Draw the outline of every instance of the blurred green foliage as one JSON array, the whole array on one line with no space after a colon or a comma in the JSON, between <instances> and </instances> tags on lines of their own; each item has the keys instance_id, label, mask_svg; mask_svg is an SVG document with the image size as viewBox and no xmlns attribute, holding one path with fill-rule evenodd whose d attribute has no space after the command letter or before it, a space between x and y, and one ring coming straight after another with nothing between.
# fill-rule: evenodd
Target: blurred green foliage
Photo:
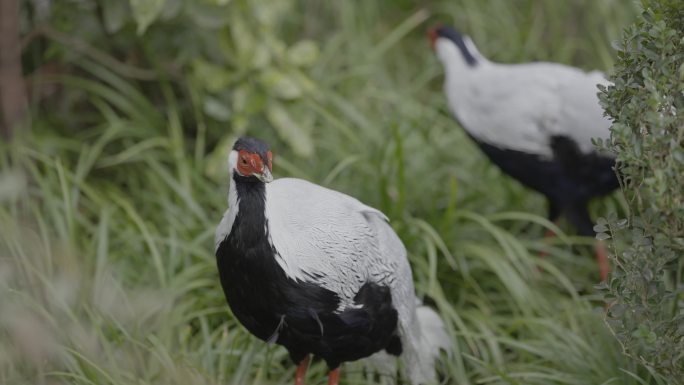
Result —
<instances>
[{"instance_id":1,"label":"blurred green foliage","mask_svg":"<svg viewBox=\"0 0 684 385\"><path fill-rule=\"evenodd\" d=\"M247 333L230 313L219 287L213 253L213 231L227 205L226 156L234 138L245 133L266 139L274 150L274 175L300 177L347 193L385 212L408 249L418 293L433 298L451 334L454 354L443 359L439 368L446 384L628 384L659 383L646 367L627 358L603 321L595 290L595 264L588 255L579 255L574 246L591 244L593 240L567 236L543 218L543 201L490 165L449 116L442 90L442 72L423 34L432 22L450 23L473 36L484 55L501 62L552 60L592 69L610 69L614 56L609 44L634 17L634 6L621 0L501 0L327 2L303 0L54 0L22 2L24 68L31 95L31 132L0 148L0 383L151 384L290 384L295 370L283 349L264 344ZM395 378L367 373L362 362L343 366L343 382L358 384L393 383ZM618 197L595 204L594 212L620 211L625 203ZM323 381L326 368L319 363L312 366L309 382ZM545 228L553 228L560 236L550 242L542 237Z\"/></svg>"},{"instance_id":2,"label":"blurred green foliage","mask_svg":"<svg viewBox=\"0 0 684 385\"><path fill-rule=\"evenodd\" d=\"M618 58L612 79L615 84L604 89L601 98L606 111L615 121L610 139L604 146L616 154L624 192L631 209L629 219L617 221L615 216L599 222L596 228L602 238L614 237L613 250L615 268L606 291L610 306L610 325L629 354L642 361L670 383L679 383L684 376L684 235L684 105L684 2L668 0L642 0L643 11L636 23L626 29L618 46Z\"/></svg>"},{"instance_id":3,"label":"blurred green foliage","mask_svg":"<svg viewBox=\"0 0 684 385\"><path fill-rule=\"evenodd\" d=\"M311 136L313 113L300 103L304 96L315 98L315 84L305 72L319 57L318 43L304 37L288 44L277 34L287 15L294 13L292 1L192 1L178 0L132 1L104 0L100 1L74 1L69 4L54 4L47 19L53 27L38 29L44 36L59 44L50 44L50 55L74 66L92 66L81 62L84 56L120 76L139 80L139 85L148 97L149 82L159 81L184 86L177 91L183 100L179 108L197 108L207 120L197 123L210 126L208 142L214 143L219 139L226 138L219 145L220 150L210 163L211 172L216 173L235 137L243 134L251 127L267 124L301 157L312 156L313 145ZM156 71L139 70L140 66L151 67ZM119 58L103 57L103 51Z\"/></svg>"}]
</instances>

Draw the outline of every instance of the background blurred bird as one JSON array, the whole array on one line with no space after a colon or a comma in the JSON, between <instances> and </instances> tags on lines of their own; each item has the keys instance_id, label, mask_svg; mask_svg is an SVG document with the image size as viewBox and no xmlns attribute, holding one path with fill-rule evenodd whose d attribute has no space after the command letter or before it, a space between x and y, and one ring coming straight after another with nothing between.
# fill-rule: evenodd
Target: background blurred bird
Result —
<instances>
[{"instance_id":1,"label":"background blurred bird","mask_svg":"<svg viewBox=\"0 0 684 385\"><path fill-rule=\"evenodd\" d=\"M614 170L614 160L610 155L596 153L591 138L608 138L610 123L599 104L597 84L608 84L602 73L596 71L588 72L562 64L542 62L519 64L505 64L493 63L480 54L470 38L449 27L441 26L428 31L432 46L445 70L445 89L450 109L460 124L481 149L501 170L527 186L543 194L548 199L548 218L555 222L562 214L584 236L594 236L593 223L588 213L587 205L591 198L609 193L619 186ZM609 269L604 245L599 241L595 246L601 281L605 280Z\"/></svg>"},{"instance_id":2,"label":"background blurred bird","mask_svg":"<svg viewBox=\"0 0 684 385\"><path fill-rule=\"evenodd\" d=\"M408 378L414 384L434 381L434 359L441 348L446 348L449 340L438 315L429 308L417 305L410 268L404 247L382 213L346 195L299 179L285 178L272 181L272 154L265 142L244 136L237 140L229 157L230 184L228 197L229 207L216 230L215 249L221 283L227 300L237 319L252 333L262 340L284 345L298 367L294 384L303 384L310 354L323 358L330 369L329 384L338 384L341 362L357 360L378 353L375 358L389 357L383 352L402 357Z\"/></svg>"}]
</instances>

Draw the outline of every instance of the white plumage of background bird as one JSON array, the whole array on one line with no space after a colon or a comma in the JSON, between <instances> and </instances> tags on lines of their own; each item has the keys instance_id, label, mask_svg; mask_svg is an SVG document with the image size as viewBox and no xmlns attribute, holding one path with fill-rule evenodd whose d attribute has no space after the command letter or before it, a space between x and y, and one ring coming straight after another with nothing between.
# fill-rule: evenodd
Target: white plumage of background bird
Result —
<instances>
[{"instance_id":1,"label":"white plumage of background bird","mask_svg":"<svg viewBox=\"0 0 684 385\"><path fill-rule=\"evenodd\" d=\"M430 30L429 35L434 49L445 70L444 87L450 110L467 133L499 168L525 185L543 194L548 199L548 218L554 222L562 215L585 236L594 236L593 223L588 213L587 204L594 197L607 194L619 186L614 170L614 160L611 156L597 153L592 143L592 138L608 139L611 122L604 115L597 96L599 84L608 84L603 74L597 71L587 72L563 64L543 62L519 64L500 64L489 61L479 52L470 38L449 27L442 26ZM597 243L596 248L600 279L605 280L608 273L608 263L603 243Z\"/></svg>"},{"instance_id":2,"label":"white plumage of background bird","mask_svg":"<svg viewBox=\"0 0 684 385\"><path fill-rule=\"evenodd\" d=\"M339 379L339 364L372 356L377 360L389 359L388 353L402 358L407 375L413 385L435 381L434 361L440 349L447 349L449 340L440 317L432 310L417 303L405 248L381 212L349 196L299 179L287 178L272 180L272 154L265 142L244 136L237 140L229 157L230 184L228 198L229 207L216 230L215 249L221 283L227 300L237 319L257 338L285 346L294 362L298 365L294 384L303 384L310 354L324 359L330 369L329 384L336 385Z\"/></svg>"}]
</instances>

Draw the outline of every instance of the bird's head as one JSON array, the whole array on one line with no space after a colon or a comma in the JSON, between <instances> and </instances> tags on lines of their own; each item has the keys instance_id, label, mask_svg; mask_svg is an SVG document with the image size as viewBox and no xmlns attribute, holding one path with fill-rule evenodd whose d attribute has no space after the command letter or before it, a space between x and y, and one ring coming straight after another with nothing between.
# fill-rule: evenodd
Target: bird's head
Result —
<instances>
[{"instance_id":1,"label":"bird's head","mask_svg":"<svg viewBox=\"0 0 684 385\"><path fill-rule=\"evenodd\" d=\"M269 148L268 144L260 140L249 137L241 137L235 143L229 157L229 167L231 174L246 178L254 182L260 181L266 183L271 182L273 178L271 173L272 169L272 153Z\"/></svg>"},{"instance_id":2,"label":"bird's head","mask_svg":"<svg viewBox=\"0 0 684 385\"><path fill-rule=\"evenodd\" d=\"M467 36L461 34L451 27L439 25L428 30L428 34L432 48L445 66L457 65L471 67L475 67L483 58L479 53L471 39Z\"/></svg>"}]
</instances>

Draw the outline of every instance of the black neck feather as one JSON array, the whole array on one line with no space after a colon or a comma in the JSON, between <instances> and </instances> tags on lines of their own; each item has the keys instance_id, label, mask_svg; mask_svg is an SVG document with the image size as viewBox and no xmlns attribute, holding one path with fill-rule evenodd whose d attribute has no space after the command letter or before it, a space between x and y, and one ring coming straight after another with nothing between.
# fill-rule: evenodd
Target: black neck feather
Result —
<instances>
[{"instance_id":1,"label":"black neck feather","mask_svg":"<svg viewBox=\"0 0 684 385\"><path fill-rule=\"evenodd\" d=\"M265 184L254 177L246 177L234 174L233 179L235 184L239 208L237 217L232 229L238 239L247 245L254 245L258 243L266 241L267 233L266 227L267 221L265 214Z\"/></svg>"},{"instance_id":2,"label":"black neck feather","mask_svg":"<svg viewBox=\"0 0 684 385\"><path fill-rule=\"evenodd\" d=\"M465 37L460 33L454 29L449 27L441 27L438 31L439 35L452 41L458 48L467 64L472 67L476 66L478 63L476 58L473 54L468 48L465 41Z\"/></svg>"}]
</instances>

